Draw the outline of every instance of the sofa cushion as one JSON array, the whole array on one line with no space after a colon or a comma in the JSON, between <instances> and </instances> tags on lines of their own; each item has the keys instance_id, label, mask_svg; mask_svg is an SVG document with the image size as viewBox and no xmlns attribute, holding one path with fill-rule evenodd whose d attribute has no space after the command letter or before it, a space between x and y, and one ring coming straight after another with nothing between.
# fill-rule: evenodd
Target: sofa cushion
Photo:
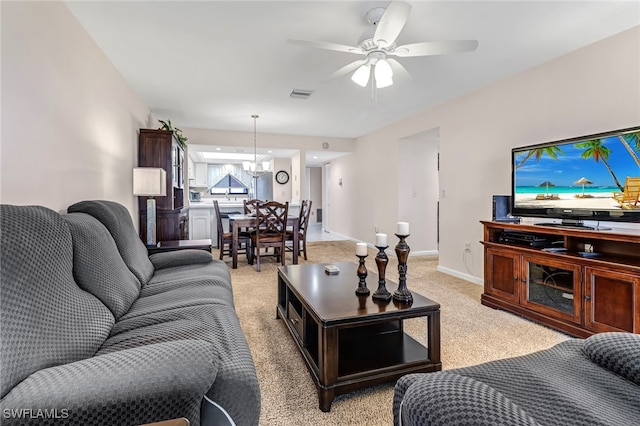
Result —
<instances>
[{"instance_id":1,"label":"sofa cushion","mask_svg":"<svg viewBox=\"0 0 640 426\"><path fill-rule=\"evenodd\" d=\"M67 224L58 213L44 207L1 205L0 210L1 257L2 261L0 285L0 339L2 346L0 353L0 377L2 398L11 389L34 372L53 366L70 363L93 356L105 340L114 324L114 316L99 299L78 287L73 276L73 251L71 234Z\"/></svg>"},{"instance_id":2,"label":"sofa cushion","mask_svg":"<svg viewBox=\"0 0 640 426\"><path fill-rule=\"evenodd\" d=\"M140 239L136 231L129 213L125 207L115 202L107 201L97 201L83 201L68 207L68 213L78 212L86 213L98 219L110 232L123 259L127 266L139 280L143 287L151 278L154 272L154 268L148 257L148 252L144 244Z\"/></svg>"},{"instance_id":3,"label":"sofa cushion","mask_svg":"<svg viewBox=\"0 0 640 426\"><path fill-rule=\"evenodd\" d=\"M200 408L204 395L215 381L217 373L217 354L209 343L198 340L180 340L168 342L151 344L127 350L123 350L67 364L41 370L33 374L13 388L0 403L0 412L7 410L32 410L34 416L23 418L2 416L2 425L36 426L47 425L89 425L93 426L136 425L179 417L187 417L194 426L200 424ZM34 413L45 409L58 414L58 418L38 418Z\"/></svg>"},{"instance_id":4,"label":"sofa cushion","mask_svg":"<svg viewBox=\"0 0 640 426\"><path fill-rule=\"evenodd\" d=\"M606 426L636 425L640 415L640 406L638 402L638 386L614 373L591 362L583 352L584 339L569 339L550 348L519 357L504 359L468 367L419 375L414 384L410 385L404 395L399 395L402 405L394 404L394 418L398 419L402 413L428 410L428 401L418 398L411 398L411 404L405 396L416 390L429 388L429 382L436 379L441 373L453 374L474 379L489 386L506 397L543 426L594 425ZM415 423L407 422L406 425L426 423ZM413 387L419 382L423 383L417 387Z\"/></svg>"},{"instance_id":5,"label":"sofa cushion","mask_svg":"<svg viewBox=\"0 0 640 426\"><path fill-rule=\"evenodd\" d=\"M215 285L216 281L212 279L193 283L186 284L181 287L138 298L131 307L129 311L121 319L127 319L156 312L163 312L178 308L214 303L221 303L234 307L232 293L223 287Z\"/></svg>"},{"instance_id":6,"label":"sofa cushion","mask_svg":"<svg viewBox=\"0 0 640 426\"><path fill-rule=\"evenodd\" d=\"M126 313L137 298L140 291L140 282L127 267L122 258L110 233L96 218L84 213L72 213L62 217L67 221L70 228L73 240L74 254L74 276L79 286L99 298L110 310L117 319Z\"/></svg>"},{"instance_id":7,"label":"sofa cushion","mask_svg":"<svg viewBox=\"0 0 640 426\"><path fill-rule=\"evenodd\" d=\"M220 286L225 288L232 294L231 280L228 268L223 261L215 260L209 263L193 265L187 267L183 266L157 270L152 278L147 285L142 290L142 295L148 295L193 282L210 281L214 281L216 286Z\"/></svg>"},{"instance_id":8,"label":"sofa cushion","mask_svg":"<svg viewBox=\"0 0 640 426\"><path fill-rule=\"evenodd\" d=\"M401 403L407 407L403 412L402 421L408 424L435 425L463 425L486 426L502 425L517 426L540 426L535 419L507 397L487 384L469 377L460 376L454 372L443 371L436 375L429 382L417 381L409 386L409 392ZM398 386L403 386L402 377L398 382Z\"/></svg>"},{"instance_id":9,"label":"sofa cushion","mask_svg":"<svg viewBox=\"0 0 640 426\"><path fill-rule=\"evenodd\" d=\"M260 391L252 355L233 307L223 303L216 304L208 303L162 311L151 312L147 314L119 321L114 328L114 333L105 343L98 353L99 355L146 345L153 342L166 342L185 339L195 339L210 342L218 358L218 373L215 383L206 395L223 407L231 416L237 425L257 425L259 421Z\"/></svg>"},{"instance_id":10,"label":"sofa cushion","mask_svg":"<svg viewBox=\"0 0 640 426\"><path fill-rule=\"evenodd\" d=\"M609 333L602 333L594 335L585 340L583 347L583 351L594 363L623 377L639 385L640 385L640 335L636 334L611 332Z\"/></svg>"}]
</instances>

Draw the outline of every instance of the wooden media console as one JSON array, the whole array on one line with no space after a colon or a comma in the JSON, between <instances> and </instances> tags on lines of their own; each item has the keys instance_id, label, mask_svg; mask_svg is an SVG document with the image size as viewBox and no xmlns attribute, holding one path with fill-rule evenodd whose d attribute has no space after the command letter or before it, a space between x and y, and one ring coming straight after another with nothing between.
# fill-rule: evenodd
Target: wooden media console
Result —
<instances>
[{"instance_id":1,"label":"wooden media console","mask_svg":"<svg viewBox=\"0 0 640 426\"><path fill-rule=\"evenodd\" d=\"M640 230L594 230L483 221L484 231L484 292L480 301L484 305L509 311L577 337L586 337L598 332L617 331L640 333Z\"/></svg>"}]
</instances>

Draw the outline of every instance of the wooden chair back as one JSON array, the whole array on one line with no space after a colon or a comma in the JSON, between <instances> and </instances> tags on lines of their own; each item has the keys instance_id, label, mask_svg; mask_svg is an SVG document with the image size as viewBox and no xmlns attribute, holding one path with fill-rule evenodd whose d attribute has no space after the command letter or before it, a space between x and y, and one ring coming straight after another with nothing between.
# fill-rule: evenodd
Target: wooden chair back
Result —
<instances>
[{"instance_id":1,"label":"wooden chair back","mask_svg":"<svg viewBox=\"0 0 640 426\"><path fill-rule=\"evenodd\" d=\"M308 227L311 210L312 200L302 200L301 204L300 213L298 218L298 222L299 230L302 233L306 232L307 227Z\"/></svg>"},{"instance_id":2,"label":"wooden chair back","mask_svg":"<svg viewBox=\"0 0 640 426\"><path fill-rule=\"evenodd\" d=\"M257 270L259 273L261 266L261 257L266 255L266 253L261 253L261 249L271 247L275 248L272 256L278 257L282 265L285 265L285 255L286 233L288 209L288 202L283 204L275 201L271 201L258 204L256 210L256 232L251 235L253 256L257 261Z\"/></svg>"},{"instance_id":3,"label":"wooden chair back","mask_svg":"<svg viewBox=\"0 0 640 426\"><path fill-rule=\"evenodd\" d=\"M275 201L271 201L258 204L256 210L256 223L257 233L266 236L270 236L274 234L282 235L284 239L286 231L288 208L288 202L283 204Z\"/></svg>"},{"instance_id":4,"label":"wooden chair back","mask_svg":"<svg viewBox=\"0 0 640 426\"><path fill-rule=\"evenodd\" d=\"M253 199L249 200L244 200L243 205L245 214L252 214L256 209L259 204L264 203L264 201L259 199Z\"/></svg>"},{"instance_id":5,"label":"wooden chair back","mask_svg":"<svg viewBox=\"0 0 640 426\"><path fill-rule=\"evenodd\" d=\"M217 200L213 200L213 203L216 216L217 226L218 242L220 249L222 245L222 241L224 233L223 225L218 202Z\"/></svg>"}]
</instances>

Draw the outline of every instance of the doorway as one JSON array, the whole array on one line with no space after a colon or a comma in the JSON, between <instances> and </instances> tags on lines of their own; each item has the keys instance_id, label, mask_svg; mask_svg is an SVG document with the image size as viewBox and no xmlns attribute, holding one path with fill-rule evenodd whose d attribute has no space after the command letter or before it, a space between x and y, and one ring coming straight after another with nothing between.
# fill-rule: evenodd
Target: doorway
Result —
<instances>
[{"instance_id":1,"label":"doorway","mask_svg":"<svg viewBox=\"0 0 640 426\"><path fill-rule=\"evenodd\" d=\"M438 166L439 144L439 129L435 128L427 131L404 138L399 141L399 162L402 166L398 168L398 220L410 222L411 230L412 250L426 254L437 253L439 246L439 175Z\"/></svg>"},{"instance_id":2,"label":"doorway","mask_svg":"<svg viewBox=\"0 0 640 426\"><path fill-rule=\"evenodd\" d=\"M331 163L326 163L323 167L324 174L323 192L322 215L322 230L325 232L330 232L330 204L330 193L331 181L330 177L331 173Z\"/></svg>"}]
</instances>

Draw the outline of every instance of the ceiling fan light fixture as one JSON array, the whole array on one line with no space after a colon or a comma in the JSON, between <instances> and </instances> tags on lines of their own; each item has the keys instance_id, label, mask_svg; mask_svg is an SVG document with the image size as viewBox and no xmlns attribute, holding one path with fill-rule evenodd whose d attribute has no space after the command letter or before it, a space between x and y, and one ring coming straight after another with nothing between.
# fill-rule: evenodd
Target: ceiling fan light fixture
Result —
<instances>
[{"instance_id":1,"label":"ceiling fan light fixture","mask_svg":"<svg viewBox=\"0 0 640 426\"><path fill-rule=\"evenodd\" d=\"M368 83L370 75L370 64L364 64L357 69L353 74L351 78L353 82L354 82L362 87L366 87Z\"/></svg>"},{"instance_id":2,"label":"ceiling fan light fixture","mask_svg":"<svg viewBox=\"0 0 640 426\"><path fill-rule=\"evenodd\" d=\"M393 72L391 67L389 63L384 59L380 59L382 60L378 60L375 66L374 73L376 85L377 88L382 88L390 86L393 84Z\"/></svg>"}]
</instances>

